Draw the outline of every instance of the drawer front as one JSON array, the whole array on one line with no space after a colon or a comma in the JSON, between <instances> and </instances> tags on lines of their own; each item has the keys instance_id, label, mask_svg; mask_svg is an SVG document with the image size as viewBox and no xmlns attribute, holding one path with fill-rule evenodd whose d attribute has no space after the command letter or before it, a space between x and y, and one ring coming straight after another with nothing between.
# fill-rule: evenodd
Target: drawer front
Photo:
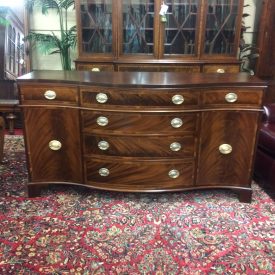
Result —
<instances>
[{"instance_id":1,"label":"drawer front","mask_svg":"<svg viewBox=\"0 0 275 275\"><path fill-rule=\"evenodd\" d=\"M181 66L181 65L176 66L176 65L150 65L139 64L131 65L119 64L118 67L118 71L131 71L138 72L142 71L149 72L188 72L186 73L193 72L200 72L200 66L190 65L191 66L185 65Z\"/></svg>"},{"instance_id":2,"label":"drawer front","mask_svg":"<svg viewBox=\"0 0 275 275\"><path fill-rule=\"evenodd\" d=\"M102 108L114 105L125 106L143 106L144 108L172 106L175 108L191 108L197 106L199 102L199 94L196 90L173 89L118 89L99 87L94 87L90 88L81 88L81 105L85 107L99 106Z\"/></svg>"},{"instance_id":3,"label":"drawer front","mask_svg":"<svg viewBox=\"0 0 275 275\"><path fill-rule=\"evenodd\" d=\"M203 105L213 106L217 105L221 105L225 107L227 106L231 106L248 105L261 106L262 99L263 95L263 91L261 90L228 88L229 89L219 89L215 90L203 91L203 99L202 101Z\"/></svg>"},{"instance_id":4,"label":"drawer front","mask_svg":"<svg viewBox=\"0 0 275 275\"><path fill-rule=\"evenodd\" d=\"M76 66L76 68L77 70L88 71L100 72L101 71L114 71L114 66L111 64L100 64L94 63L90 64L82 63L78 63Z\"/></svg>"},{"instance_id":5,"label":"drawer front","mask_svg":"<svg viewBox=\"0 0 275 275\"><path fill-rule=\"evenodd\" d=\"M238 73L240 70L240 66L238 65L233 65L216 64L212 65L204 65L203 68L203 72L206 73Z\"/></svg>"},{"instance_id":6,"label":"drawer front","mask_svg":"<svg viewBox=\"0 0 275 275\"><path fill-rule=\"evenodd\" d=\"M77 88L73 87L59 86L45 85L33 86L35 85L29 86L25 85L20 87L21 97L23 104L60 104L77 105L78 103L78 95Z\"/></svg>"},{"instance_id":7,"label":"drawer front","mask_svg":"<svg viewBox=\"0 0 275 275\"><path fill-rule=\"evenodd\" d=\"M194 168L193 162L159 162L117 161L105 161L92 158L88 158L86 161L86 184L96 187L104 189L126 191L157 191L178 189L193 186ZM169 173L172 175L179 175L175 178L170 178Z\"/></svg>"},{"instance_id":8,"label":"drawer front","mask_svg":"<svg viewBox=\"0 0 275 275\"><path fill-rule=\"evenodd\" d=\"M190 133L192 134L196 131L198 122L198 114L194 113L154 114L142 113L144 114L134 113L99 112L87 111L82 111L82 124L84 133L90 133L94 134L99 133L104 134L118 134L116 135L125 134L134 135L157 134L175 135L185 133ZM176 128L175 126L181 126Z\"/></svg>"},{"instance_id":9,"label":"drawer front","mask_svg":"<svg viewBox=\"0 0 275 275\"><path fill-rule=\"evenodd\" d=\"M195 150L195 138L192 136L187 137L177 136L160 137L142 136L135 137L109 136L84 136L84 154L88 155L93 154L102 155L117 156L140 157L148 157L152 158L157 157L174 157L181 158L188 157L193 158Z\"/></svg>"}]
</instances>

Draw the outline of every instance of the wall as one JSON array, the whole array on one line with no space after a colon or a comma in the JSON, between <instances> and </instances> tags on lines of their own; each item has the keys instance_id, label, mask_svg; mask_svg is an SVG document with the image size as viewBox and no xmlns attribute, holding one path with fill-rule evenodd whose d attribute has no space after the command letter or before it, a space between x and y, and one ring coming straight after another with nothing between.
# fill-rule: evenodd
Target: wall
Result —
<instances>
[{"instance_id":1,"label":"wall","mask_svg":"<svg viewBox=\"0 0 275 275\"><path fill-rule=\"evenodd\" d=\"M257 37L259 25L259 20L261 12L262 4L262 0L244 0L244 4L250 6L244 7L243 13L246 13L250 15L244 18L244 22L245 26L249 26L250 27L244 34L244 38L247 44L256 44L257 42Z\"/></svg>"},{"instance_id":2,"label":"wall","mask_svg":"<svg viewBox=\"0 0 275 275\"><path fill-rule=\"evenodd\" d=\"M29 16L29 31L32 31L40 33L45 33L45 34L54 32L58 36L60 36L59 23L59 18L55 10L50 10L47 15L42 15L41 10L35 9ZM31 51L31 70L40 70L44 69L57 70L61 69L61 62L59 54L46 55L41 53L38 49L34 48ZM68 28L73 27L76 23L75 10L72 9L68 15ZM77 56L77 46L72 52L71 56L73 61ZM73 67L75 62L72 62Z\"/></svg>"}]
</instances>

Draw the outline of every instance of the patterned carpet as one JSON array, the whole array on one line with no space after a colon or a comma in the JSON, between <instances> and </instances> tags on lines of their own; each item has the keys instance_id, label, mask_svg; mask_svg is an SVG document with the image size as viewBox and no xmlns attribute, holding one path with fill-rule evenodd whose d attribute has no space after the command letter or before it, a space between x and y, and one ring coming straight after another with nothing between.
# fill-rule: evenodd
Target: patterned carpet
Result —
<instances>
[{"instance_id":1,"label":"patterned carpet","mask_svg":"<svg viewBox=\"0 0 275 275\"><path fill-rule=\"evenodd\" d=\"M189 274L275 274L275 222L275 204L268 194L257 185L253 183L253 200L251 204L240 203L233 192L224 190L206 191L195 191L160 194L138 194L103 192L76 187L54 186L43 192L41 197L31 199L25 198L24 183L26 179L26 172L23 140L21 136L6 136L5 153L8 163L0 167L0 274L151 274Z\"/></svg>"}]
</instances>

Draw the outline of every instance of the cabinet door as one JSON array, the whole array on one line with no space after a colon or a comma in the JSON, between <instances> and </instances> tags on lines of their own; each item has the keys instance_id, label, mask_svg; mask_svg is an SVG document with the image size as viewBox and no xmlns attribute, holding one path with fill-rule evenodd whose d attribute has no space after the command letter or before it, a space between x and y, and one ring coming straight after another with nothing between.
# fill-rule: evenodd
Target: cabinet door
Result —
<instances>
[{"instance_id":1,"label":"cabinet door","mask_svg":"<svg viewBox=\"0 0 275 275\"><path fill-rule=\"evenodd\" d=\"M204 34L202 38L203 45L202 50L202 54L209 55L219 55L232 56L236 57L239 42L240 34L241 17L242 15L243 0L205 0L205 4L204 8L205 12L205 18L204 22L205 26L204 30Z\"/></svg>"},{"instance_id":2,"label":"cabinet door","mask_svg":"<svg viewBox=\"0 0 275 275\"><path fill-rule=\"evenodd\" d=\"M82 0L76 1L77 5L78 25L79 25L78 32L79 37L78 38L80 42L79 45L79 53L85 55L85 54L94 55L106 54L112 55L113 51L113 6L111 0Z\"/></svg>"},{"instance_id":3,"label":"cabinet door","mask_svg":"<svg viewBox=\"0 0 275 275\"><path fill-rule=\"evenodd\" d=\"M31 181L35 182L42 181L64 181L80 183L82 182L82 167L80 143L79 114L79 110L47 108L49 109L33 107L24 109L25 128L27 140L26 141L30 169ZM55 147L53 143L50 142L54 140L60 142L61 148Z\"/></svg>"},{"instance_id":4,"label":"cabinet door","mask_svg":"<svg viewBox=\"0 0 275 275\"><path fill-rule=\"evenodd\" d=\"M164 1L156 0L134 0L136 1L123 0L121 8L122 17L121 29L122 29L120 37L121 39L122 48L120 52L123 55L144 54L148 56L153 56L157 58L170 57L175 58L175 55L195 55L197 51L198 28L200 12L200 4L201 0L194 0L190 1L184 0L168 0L164 2L168 7L167 13L163 18L158 14Z\"/></svg>"},{"instance_id":5,"label":"cabinet door","mask_svg":"<svg viewBox=\"0 0 275 275\"><path fill-rule=\"evenodd\" d=\"M237 111L213 111L202 113L201 126L200 149L199 153L198 170L197 185L206 186L212 186L216 185L221 186L249 186L251 178L250 179L254 149L259 113L255 112L245 111L241 112Z\"/></svg>"},{"instance_id":6,"label":"cabinet door","mask_svg":"<svg viewBox=\"0 0 275 275\"><path fill-rule=\"evenodd\" d=\"M131 1L127 0L122 0L121 9L121 17L122 21L121 26L121 40L122 47L121 52L124 56L124 54L141 54L152 55L154 52L154 21L155 5L154 0L135 0Z\"/></svg>"},{"instance_id":7,"label":"cabinet door","mask_svg":"<svg viewBox=\"0 0 275 275\"><path fill-rule=\"evenodd\" d=\"M195 55L197 51L198 30L200 13L200 0L191 0L193 1L180 0L176 1L172 0L168 0L164 2L168 6L168 10L166 16L166 22L161 22L161 29L165 28L164 29L163 38L164 43L162 51L167 58L170 55Z\"/></svg>"}]
</instances>

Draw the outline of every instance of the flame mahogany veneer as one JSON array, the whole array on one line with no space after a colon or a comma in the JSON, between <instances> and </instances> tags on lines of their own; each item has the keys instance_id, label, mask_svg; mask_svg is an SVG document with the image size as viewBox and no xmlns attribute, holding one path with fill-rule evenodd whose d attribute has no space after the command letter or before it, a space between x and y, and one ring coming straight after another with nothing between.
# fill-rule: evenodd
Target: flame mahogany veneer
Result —
<instances>
[{"instance_id":1,"label":"flame mahogany veneer","mask_svg":"<svg viewBox=\"0 0 275 275\"><path fill-rule=\"evenodd\" d=\"M251 178L259 123L261 116L265 83L257 78L243 73L227 74L132 72L98 72L100 73L73 71L36 71L18 78L21 106L24 117L24 133L28 163L29 179L27 185L29 197L39 195L41 188L51 184L75 184L105 190L136 192L158 192L208 188L227 188L237 191L240 201L251 202Z\"/></svg>"}]
</instances>

